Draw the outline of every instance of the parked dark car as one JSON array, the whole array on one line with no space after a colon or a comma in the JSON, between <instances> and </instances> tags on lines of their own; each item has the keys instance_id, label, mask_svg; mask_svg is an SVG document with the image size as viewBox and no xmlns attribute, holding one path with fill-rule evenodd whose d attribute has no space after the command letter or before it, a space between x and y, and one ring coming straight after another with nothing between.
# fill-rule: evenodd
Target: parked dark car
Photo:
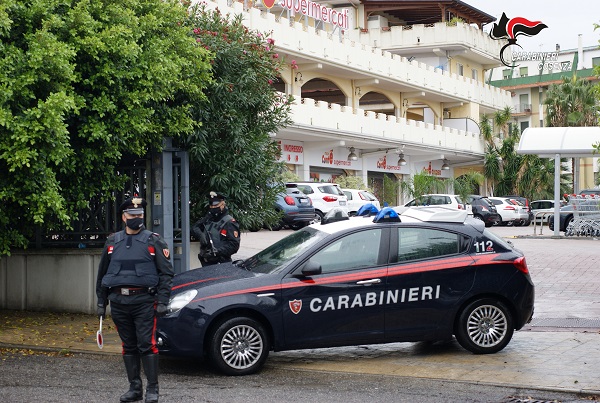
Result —
<instances>
[{"instance_id":1,"label":"parked dark car","mask_svg":"<svg viewBox=\"0 0 600 403\"><path fill-rule=\"evenodd\" d=\"M315 218L315 209L310 198L306 195L292 183L287 183L285 193L278 194L275 206L276 210L282 213L282 218L278 228L271 227L272 230L288 227L294 230L297 230L310 224Z\"/></svg>"},{"instance_id":2,"label":"parked dark car","mask_svg":"<svg viewBox=\"0 0 600 403\"><path fill-rule=\"evenodd\" d=\"M573 210L573 205L566 205L560 208L560 218L559 231L564 232L573 219L574 215ZM548 216L548 223L550 231L554 231L554 214Z\"/></svg>"},{"instance_id":3,"label":"parked dark car","mask_svg":"<svg viewBox=\"0 0 600 403\"><path fill-rule=\"evenodd\" d=\"M487 197L478 195L471 195L467 197L467 204L471 205L471 208L474 218L478 219L484 222L486 227L490 227L496 224L501 221L500 215L498 213L496 207Z\"/></svg>"},{"instance_id":4,"label":"parked dark car","mask_svg":"<svg viewBox=\"0 0 600 403\"><path fill-rule=\"evenodd\" d=\"M596 195L600 196L600 189L598 188L594 188L592 189L585 189L581 191L580 190L580 195Z\"/></svg>"},{"instance_id":5,"label":"parked dark car","mask_svg":"<svg viewBox=\"0 0 600 403\"><path fill-rule=\"evenodd\" d=\"M471 218L466 210L453 210L440 206L407 208L400 216L391 208L384 208L374 217L348 217L346 209L334 209L324 217L321 225L314 224L293 233L248 259L188 271L174 276L167 316L157 319L157 340L161 354L187 357L206 358L219 370L228 375L247 375L259 371L267 359L269 352L380 343L446 340L454 335L463 348L476 354L491 354L502 350L511 340L513 333L531 320L534 307L534 286L523 254L507 242L486 229L481 221Z\"/></svg>"}]
</instances>

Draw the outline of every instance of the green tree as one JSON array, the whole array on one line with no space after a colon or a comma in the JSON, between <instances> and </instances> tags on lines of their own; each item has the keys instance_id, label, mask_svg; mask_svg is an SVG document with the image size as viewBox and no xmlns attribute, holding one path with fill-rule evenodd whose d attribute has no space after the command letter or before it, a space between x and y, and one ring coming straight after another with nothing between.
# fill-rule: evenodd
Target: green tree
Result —
<instances>
[{"instance_id":1,"label":"green tree","mask_svg":"<svg viewBox=\"0 0 600 403\"><path fill-rule=\"evenodd\" d=\"M372 192L372 190L367 187L364 183L361 177L357 176L341 175L336 178L334 182L338 184L343 188L352 189L367 190Z\"/></svg>"},{"instance_id":2,"label":"green tree","mask_svg":"<svg viewBox=\"0 0 600 403\"><path fill-rule=\"evenodd\" d=\"M448 181L429 174L427 171L423 170L404 181L400 182L400 188L403 193L409 197L417 199L426 194L435 193L446 193Z\"/></svg>"},{"instance_id":3,"label":"green tree","mask_svg":"<svg viewBox=\"0 0 600 403\"><path fill-rule=\"evenodd\" d=\"M589 126L597 126L599 114L598 97L598 88L587 80L579 79L575 74L571 77L564 77L562 83L550 85L545 97L544 104L546 107L546 125L550 127Z\"/></svg>"},{"instance_id":4,"label":"green tree","mask_svg":"<svg viewBox=\"0 0 600 403\"><path fill-rule=\"evenodd\" d=\"M575 74L571 77L564 77L562 83L550 85L545 97L544 104L546 107L546 125L552 127L597 126L600 113L600 108L598 104L599 93L598 86L591 84L588 80L579 79ZM575 177L575 159L571 159L571 183L574 187Z\"/></svg>"},{"instance_id":5,"label":"green tree","mask_svg":"<svg viewBox=\"0 0 600 403\"><path fill-rule=\"evenodd\" d=\"M10 247L25 247L36 226L42 226L47 230L68 228L80 209L89 208L88 201L93 198L110 199L113 191L122 189L125 178L115 175L114 169L124 154L143 156L151 149L160 149L165 136L175 137L192 132L197 126L190 106L201 103L203 85L209 78L208 52L196 42L182 22L186 17L186 9L175 0L132 0L125 2L113 0L27 0L4 0L0 6L0 184L0 255L10 253Z\"/></svg>"},{"instance_id":6,"label":"green tree","mask_svg":"<svg viewBox=\"0 0 600 403\"><path fill-rule=\"evenodd\" d=\"M278 161L280 153L279 147L270 136L291 122L289 117L291 98L275 91L272 85L279 75L282 59L275 49L275 42L268 34L249 30L242 23L242 16L223 15L217 10L211 10L201 3L191 11L185 25L192 31L194 39L213 54L212 69L214 79L205 90L208 99L194 106L194 117L203 124L183 141L191 156L190 195L192 202L192 219L200 217L205 212L206 196L212 189L228 195L228 205L243 228L255 228L274 223L278 218L272 208L276 193L282 190L283 178L280 173L286 168Z\"/></svg>"}]
</instances>

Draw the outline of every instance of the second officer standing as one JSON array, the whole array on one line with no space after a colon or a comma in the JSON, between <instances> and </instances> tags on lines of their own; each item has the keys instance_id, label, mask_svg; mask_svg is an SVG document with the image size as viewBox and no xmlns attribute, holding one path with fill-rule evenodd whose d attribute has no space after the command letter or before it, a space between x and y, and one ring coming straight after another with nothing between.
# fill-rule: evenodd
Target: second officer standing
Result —
<instances>
[{"instance_id":1,"label":"second officer standing","mask_svg":"<svg viewBox=\"0 0 600 403\"><path fill-rule=\"evenodd\" d=\"M196 222L192 228L191 232L200 242L200 252L198 257L203 267L232 261L231 256L239 251L240 243L240 237L239 224L230 214L225 202L226 197L223 194L212 191L208 195L209 205L209 211L203 218Z\"/></svg>"}]
</instances>

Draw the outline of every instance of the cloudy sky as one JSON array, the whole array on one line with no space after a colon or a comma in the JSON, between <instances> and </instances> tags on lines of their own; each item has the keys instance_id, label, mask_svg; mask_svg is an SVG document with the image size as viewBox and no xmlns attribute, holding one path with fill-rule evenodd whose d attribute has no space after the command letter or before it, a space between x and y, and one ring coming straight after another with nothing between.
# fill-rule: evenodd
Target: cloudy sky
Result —
<instances>
[{"instance_id":1,"label":"cloudy sky","mask_svg":"<svg viewBox=\"0 0 600 403\"><path fill-rule=\"evenodd\" d=\"M598 13L598 0L572 0L568 1L548 0L503 0L499 1L479 0L462 0L466 3L486 13L495 17L499 20L504 11L508 18L522 17L532 21L540 21L548 26L535 36L531 37L520 36L518 41L525 51L551 51L555 49L556 43L560 44L562 50L578 48L578 34L582 34L583 47L598 46L600 38L600 29L594 31L594 23L600 24L600 13ZM483 28L488 33L494 24L488 24Z\"/></svg>"}]
</instances>

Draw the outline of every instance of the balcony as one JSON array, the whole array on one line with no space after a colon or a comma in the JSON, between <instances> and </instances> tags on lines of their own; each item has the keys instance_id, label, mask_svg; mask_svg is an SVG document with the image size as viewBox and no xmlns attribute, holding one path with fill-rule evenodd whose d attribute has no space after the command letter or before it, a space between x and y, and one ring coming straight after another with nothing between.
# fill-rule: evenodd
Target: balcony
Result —
<instances>
[{"instance_id":1,"label":"balcony","mask_svg":"<svg viewBox=\"0 0 600 403\"><path fill-rule=\"evenodd\" d=\"M461 23L454 25L449 25L445 21L433 24L424 24L373 28L368 30L368 35L348 32L350 39L397 54L407 57L422 54L434 54L441 56L459 54L464 58L473 60L486 68L498 66L500 62L499 57L503 42L491 39L486 32L467 24Z\"/></svg>"},{"instance_id":2,"label":"balcony","mask_svg":"<svg viewBox=\"0 0 600 403\"><path fill-rule=\"evenodd\" d=\"M532 114L532 104L515 104L517 105L513 105L513 115L528 115Z\"/></svg>"}]
</instances>

